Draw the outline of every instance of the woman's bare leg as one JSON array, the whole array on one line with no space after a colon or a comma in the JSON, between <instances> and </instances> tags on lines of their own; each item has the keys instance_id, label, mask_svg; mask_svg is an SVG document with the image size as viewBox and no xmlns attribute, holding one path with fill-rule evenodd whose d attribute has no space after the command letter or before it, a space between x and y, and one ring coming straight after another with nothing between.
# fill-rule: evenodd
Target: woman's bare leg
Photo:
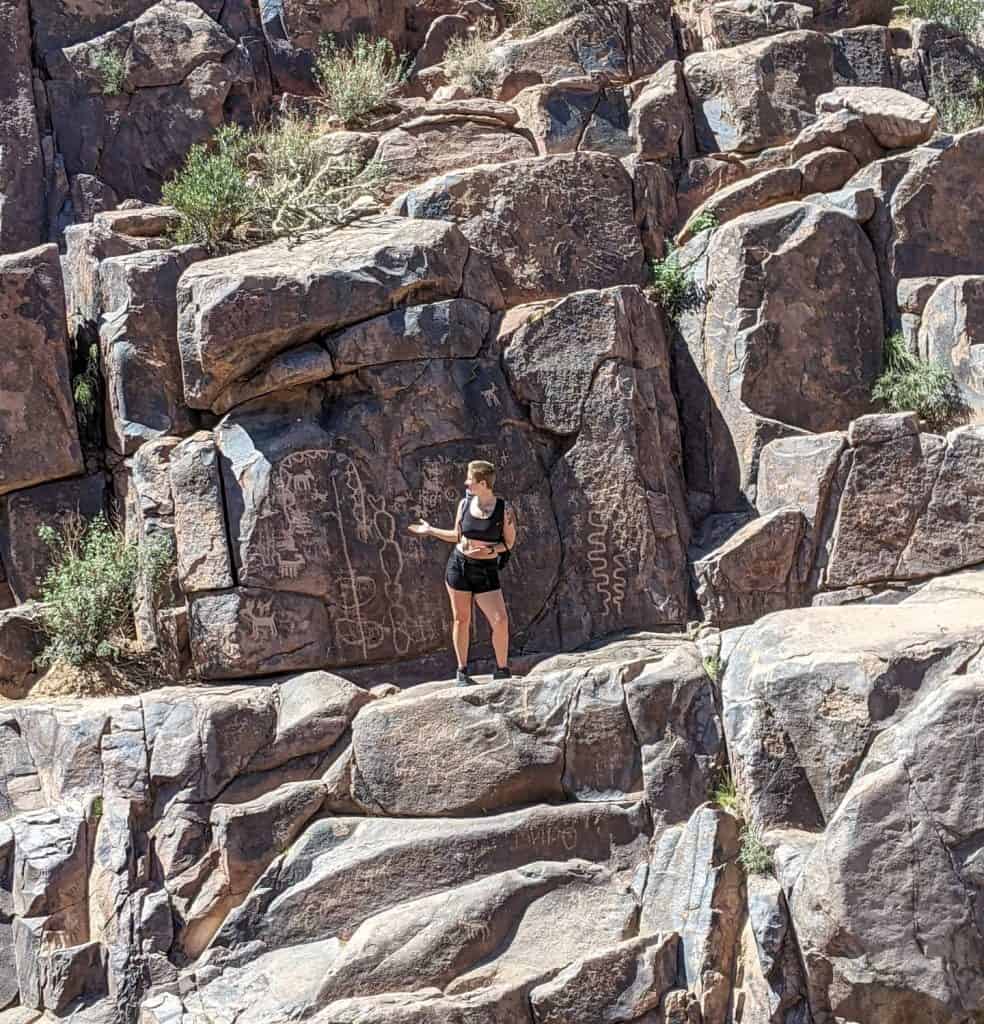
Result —
<instances>
[{"instance_id":1,"label":"woman's bare leg","mask_svg":"<svg viewBox=\"0 0 984 1024\"><path fill-rule=\"evenodd\" d=\"M455 590L446 584L452 611L453 620L452 631L452 640L458 663L458 668L463 670L467 668L469 645L471 617L471 603L473 595L469 592Z\"/></svg>"},{"instance_id":2,"label":"woman's bare leg","mask_svg":"<svg viewBox=\"0 0 984 1024\"><path fill-rule=\"evenodd\" d=\"M502 591L498 590L475 595L475 600L481 610L488 621L492 632L492 641L497 667L506 667L508 663L509 635L509 625L507 612Z\"/></svg>"}]
</instances>

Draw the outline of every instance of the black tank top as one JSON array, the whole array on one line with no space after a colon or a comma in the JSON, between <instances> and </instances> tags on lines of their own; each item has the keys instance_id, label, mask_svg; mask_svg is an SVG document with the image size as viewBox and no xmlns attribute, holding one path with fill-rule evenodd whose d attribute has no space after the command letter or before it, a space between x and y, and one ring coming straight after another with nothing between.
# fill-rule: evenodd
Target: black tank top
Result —
<instances>
[{"instance_id":1,"label":"black tank top","mask_svg":"<svg viewBox=\"0 0 984 1024\"><path fill-rule=\"evenodd\" d=\"M487 543L498 543L504 541L503 528L505 502L503 498L498 498L490 517L486 519L477 517L471 514L471 498L463 499L463 508L461 518L461 533L463 537Z\"/></svg>"}]
</instances>

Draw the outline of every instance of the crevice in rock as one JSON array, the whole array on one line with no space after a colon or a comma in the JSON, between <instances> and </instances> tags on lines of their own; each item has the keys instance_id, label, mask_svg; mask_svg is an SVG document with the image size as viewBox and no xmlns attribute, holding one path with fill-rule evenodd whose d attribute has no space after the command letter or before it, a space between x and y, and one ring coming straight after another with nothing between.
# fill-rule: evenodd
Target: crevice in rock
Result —
<instances>
[{"instance_id":1,"label":"crevice in rock","mask_svg":"<svg viewBox=\"0 0 984 1024\"><path fill-rule=\"evenodd\" d=\"M978 923L976 911L976 896L975 887L964 879L952 851L946 841L945 831L934 818L919 792L911 773L909 764L902 758L901 766L905 772L910 795L915 798L922 810L924 816L937 838L952 872L964 894L968 911L969 924L976 934L980 942L984 944L984 935ZM918 883L914 871L913 884L913 905L915 914L918 901ZM914 851L918 848L913 832L911 816L910 819L910 837ZM924 957L928 954L920 941L919 948Z\"/></svg>"}]
</instances>

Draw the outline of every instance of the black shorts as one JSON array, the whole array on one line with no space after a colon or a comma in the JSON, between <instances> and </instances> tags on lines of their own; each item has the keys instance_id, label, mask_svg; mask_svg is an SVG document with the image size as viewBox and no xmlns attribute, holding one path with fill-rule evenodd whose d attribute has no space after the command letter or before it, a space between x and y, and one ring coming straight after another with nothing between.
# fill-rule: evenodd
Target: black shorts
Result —
<instances>
[{"instance_id":1,"label":"black shorts","mask_svg":"<svg viewBox=\"0 0 984 1024\"><path fill-rule=\"evenodd\" d=\"M452 552L447 564L445 581L453 590L480 594L500 590L499 574L496 559L480 560L467 558L456 547Z\"/></svg>"}]
</instances>

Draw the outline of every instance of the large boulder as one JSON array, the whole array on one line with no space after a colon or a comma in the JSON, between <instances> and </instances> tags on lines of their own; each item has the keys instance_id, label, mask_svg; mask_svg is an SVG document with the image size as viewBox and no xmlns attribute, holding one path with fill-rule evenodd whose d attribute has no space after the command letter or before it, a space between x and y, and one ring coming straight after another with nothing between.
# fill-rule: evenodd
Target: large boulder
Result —
<instances>
[{"instance_id":1,"label":"large boulder","mask_svg":"<svg viewBox=\"0 0 984 1024\"><path fill-rule=\"evenodd\" d=\"M922 358L949 368L962 386L968 398L968 404L979 405L984 402L984 276L961 275L944 280L932 292L921 311L918 338L919 353Z\"/></svg>"},{"instance_id":2,"label":"large boulder","mask_svg":"<svg viewBox=\"0 0 984 1024\"><path fill-rule=\"evenodd\" d=\"M817 119L817 99L840 86L886 86L891 84L889 33L884 29L857 29L830 36L817 31L797 30L710 52L692 54L684 61L684 75L693 105L698 150L703 153L724 152L753 153L790 142Z\"/></svg>"},{"instance_id":3,"label":"large boulder","mask_svg":"<svg viewBox=\"0 0 984 1024\"><path fill-rule=\"evenodd\" d=\"M623 157L629 150L629 111L624 89L616 87L604 88L594 77L563 79L556 83L530 86L517 95L512 102L521 115L521 125L532 135L539 155L554 155L592 150Z\"/></svg>"},{"instance_id":4,"label":"large boulder","mask_svg":"<svg viewBox=\"0 0 984 1024\"><path fill-rule=\"evenodd\" d=\"M936 130L938 115L934 108L924 101L894 89L842 86L817 98L817 112L821 114L845 110L861 116L879 145L888 150L912 147L928 141Z\"/></svg>"},{"instance_id":5,"label":"large boulder","mask_svg":"<svg viewBox=\"0 0 984 1024\"><path fill-rule=\"evenodd\" d=\"M697 597L707 622L725 628L750 623L770 612L799 606L804 601L802 547L808 524L802 512L795 508L779 508L742 527L723 544L694 561L693 567L697 582Z\"/></svg>"},{"instance_id":6,"label":"large boulder","mask_svg":"<svg viewBox=\"0 0 984 1024\"><path fill-rule=\"evenodd\" d=\"M743 878L737 860L739 849L738 823L729 814L703 805L685 823L664 829L653 840L642 900L640 923L643 931L675 931L681 935L681 961L686 984L698 1001L700 1019L707 1024L724 1024L728 1020L743 899Z\"/></svg>"},{"instance_id":7,"label":"large boulder","mask_svg":"<svg viewBox=\"0 0 984 1024\"><path fill-rule=\"evenodd\" d=\"M645 160L688 159L696 153L692 115L680 63L672 60L642 83L642 88L634 98L630 113L630 134L637 153Z\"/></svg>"},{"instance_id":8,"label":"large boulder","mask_svg":"<svg viewBox=\"0 0 984 1024\"><path fill-rule=\"evenodd\" d=\"M513 311L515 329L505 337L504 366L517 399L528 404L534 425L553 434L577 439L552 469L551 487L562 536L572 544L559 584L560 631L566 642L631 625L642 627L654 622L682 622L686 616L686 590L683 570L689 531L683 492L678 420L670 384L668 348L657 312L635 287L573 295L546 310L538 306ZM622 511L616 521L609 517L604 508L614 501ZM633 549L635 571L629 574L624 553Z\"/></svg>"},{"instance_id":9,"label":"large boulder","mask_svg":"<svg viewBox=\"0 0 984 1024\"><path fill-rule=\"evenodd\" d=\"M790 888L790 905L808 979L811 1006L839 1017L879 1024L908 1019L935 1024L954 1024L984 1004L984 982L980 968L984 954L980 905L984 892L982 872L984 823L979 793L984 781L984 765L976 752L977 724L984 713L984 679L977 671L940 680L922 699L901 702L896 718L874 737L849 790L794 875L790 870L784 880ZM958 615L956 602L949 602L950 613ZM932 610L920 605L923 616Z\"/></svg>"},{"instance_id":10,"label":"large boulder","mask_svg":"<svg viewBox=\"0 0 984 1024\"><path fill-rule=\"evenodd\" d=\"M53 244L10 256L0 256L0 319L3 323L4 340L0 358L0 494L81 472L83 467L71 387L64 292L57 248Z\"/></svg>"},{"instance_id":11,"label":"large boulder","mask_svg":"<svg viewBox=\"0 0 984 1024\"><path fill-rule=\"evenodd\" d=\"M178 332L186 402L194 408L208 408L231 381L252 371L270 357L328 331L387 312L396 302L451 297L459 292L470 246L454 226L443 222L416 224L397 218L375 218L342 230L321 233L298 244L286 240L241 253L198 263L184 271L178 285ZM296 313L299 300L304 302L305 317L299 322Z\"/></svg>"},{"instance_id":12,"label":"large boulder","mask_svg":"<svg viewBox=\"0 0 984 1024\"><path fill-rule=\"evenodd\" d=\"M815 99L833 87L835 46L827 36L816 32L799 30L720 50L690 55L684 62L684 74L694 106L697 145L701 152L729 151L750 153L790 141L814 118Z\"/></svg>"},{"instance_id":13,"label":"large boulder","mask_svg":"<svg viewBox=\"0 0 984 1024\"><path fill-rule=\"evenodd\" d=\"M946 277L984 273L984 257L976 240L984 227L984 197L976 186L984 150L984 127L868 165L850 180L849 186L874 188L877 201L876 214L866 227L877 256L885 306L891 325L898 326L897 287L903 279L935 276ZM933 224L931 233L922 229L925 224Z\"/></svg>"},{"instance_id":14,"label":"large boulder","mask_svg":"<svg viewBox=\"0 0 984 1024\"><path fill-rule=\"evenodd\" d=\"M694 259L692 273L698 286L713 282L710 295L680 321L691 367L696 367L707 388L702 397L698 381L691 382L694 400L683 403L684 428L688 439L688 479L692 490L706 492L719 511L741 509L745 500L753 500L760 449L775 437L836 429L870 408L870 389L881 368L882 314L874 254L862 228L845 213L807 203L789 203L737 218L714 232L704 254Z\"/></svg>"},{"instance_id":15,"label":"large boulder","mask_svg":"<svg viewBox=\"0 0 984 1024\"><path fill-rule=\"evenodd\" d=\"M810 6L784 0L724 0L702 8L699 17L699 30L704 50L709 51L750 42L760 38L798 29L809 29L813 28L814 14Z\"/></svg>"},{"instance_id":16,"label":"large boulder","mask_svg":"<svg viewBox=\"0 0 984 1024\"><path fill-rule=\"evenodd\" d=\"M44 170L32 78L30 17L28 0L4 0L0 7L0 35L4 40L5 71L0 83L0 255L24 250L38 245L43 240L44 218Z\"/></svg>"},{"instance_id":17,"label":"large boulder","mask_svg":"<svg viewBox=\"0 0 984 1024\"><path fill-rule=\"evenodd\" d=\"M574 291L644 282L643 252L636 226L631 179L617 159L602 153L590 153L523 160L491 167L477 167L432 180L402 196L396 207L412 218L454 220L475 251L488 260L508 306L558 296Z\"/></svg>"},{"instance_id":18,"label":"large boulder","mask_svg":"<svg viewBox=\"0 0 984 1024\"><path fill-rule=\"evenodd\" d=\"M40 609L34 602L30 602L0 611L0 695L10 698L22 697L34 678L35 668L34 662L44 647L44 638L40 622Z\"/></svg>"},{"instance_id":19,"label":"large boulder","mask_svg":"<svg viewBox=\"0 0 984 1024\"><path fill-rule=\"evenodd\" d=\"M103 371L107 382L107 443L119 454L129 455L146 440L167 434L186 434L195 428L194 414L183 402L180 359L178 350L176 290L178 279L186 268L205 254L195 246L111 257L101 262L99 273L104 314L100 327Z\"/></svg>"},{"instance_id":20,"label":"large boulder","mask_svg":"<svg viewBox=\"0 0 984 1024\"><path fill-rule=\"evenodd\" d=\"M827 588L876 583L887 580L911 580L924 578L972 565L984 559L979 527L984 515L979 483L984 447L984 429L977 426L959 428L945 438L919 432L914 414L864 417L852 424L848 437L852 449L849 468L837 509L836 526L831 535L824 577Z\"/></svg>"},{"instance_id":21,"label":"large boulder","mask_svg":"<svg viewBox=\"0 0 984 1024\"><path fill-rule=\"evenodd\" d=\"M652 73L677 56L670 3L665 0L606 0L605 3L585 5L576 15L526 38L502 40L488 54L496 76L496 97L507 101L529 86L589 76L607 83L632 81Z\"/></svg>"},{"instance_id":22,"label":"large boulder","mask_svg":"<svg viewBox=\"0 0 984 1024\"><path fill-rule=\"evenodd\" d=\"M658 1007L676 980L679 938L657 934L628 940L608 950L582 958L567 967L548 982L533 989L530 996L534 1024L564 1024L572 1020L589 1020L610 1018L614 1007L616 1013L641 1017Z\"/></svg>"},{"instance_id":23,"label":"large boulder","mask_svg":"<svg viewBox=\"0 0 984 1024\"><path fill-rule=\"evenodd\" d=\"M62 263L70 330L75 331L81 326L98 328L98 321L104 310L100 273L102 263L110 258L167 248L167 241L162 237L163 231L149 235L121 234L116 228L119 220L106 213L97 213L91 223L70 225L64 231L65 252ZM123 226L138 230L137 217L132 215L121 222Z\"/></svg>"},{"instance_id":24,"label":"large boulder","mask_svg":"<svg viewBox=\"0 0 984 1024\"><path fill-rule=\"evenodd\" d=\"M179 168L191 144L204 142L237 106L242 93L251 93L244 116L248 119L261 110L269 93L264 57L246 44L239 44L201 7L183 0L161 0L134 19L94 38L45 52L46 90L51 120L66 173L72 178L81 174L93 176L120 195L156 201L162 184ZM106 80L103 69L113 59L122 65L122 84Z\"/></svg>"},{"instance_id":25,"label":"large boulder","mask_svg":"<svg viewBox=\"0 0 984 1024\"><path fill-rule=\"evenodd\" d=\"M629 848L647 833L641 805L626 808L611 804L540 806L475 818L393 819L340 816L317 820L268 871L266 877L230 916L212 941L216 949L233 951L248 944L259 951L293 947L317 937L333 936L352 929L376 913L433 892L450 889L489 874L508 870L536 860L565 860L572 857L603 861L612 849Z\"/></svg>"},{"instance_id":26,"label":"large boulder","mask_svg":"<svg viewBox=\"0 0 984 1024\"><path fill-rule=\"evenodd\" d=\"M535 156L535 149L525 137L495 120L448 115L422 116L387 132L380 138L375 157L386 169L385 192L393 196L411 185L458 168L465 168L478 164L495 164Z\"/></svg>"},{"instance_id":27,"label":"large boulder","mask_svg":"<svg viewBox=\"0 0 984 1024\"><path fill-rule=\"evenodd\" d=\"M743 633L729 659L721 688L729 753L737 784L762 826L822 829L842 811L874 738L913 712L929 693L974 659L984 646L979 624L980 599L956 599L891 607L817 608L782 612L766 617Z\"/></svg>"},{"instance_id":28,"label":"large boulder","mask_svg":"<svg viewBox=\"0 0 984 1024\"><path fill-rule=\"evenodd\" d=\"M835 29L849 29L857 26L888 25L893 11L893 0L803 0L813 10L815 25L826 30Z\"/></svg>"}]
</instances>

